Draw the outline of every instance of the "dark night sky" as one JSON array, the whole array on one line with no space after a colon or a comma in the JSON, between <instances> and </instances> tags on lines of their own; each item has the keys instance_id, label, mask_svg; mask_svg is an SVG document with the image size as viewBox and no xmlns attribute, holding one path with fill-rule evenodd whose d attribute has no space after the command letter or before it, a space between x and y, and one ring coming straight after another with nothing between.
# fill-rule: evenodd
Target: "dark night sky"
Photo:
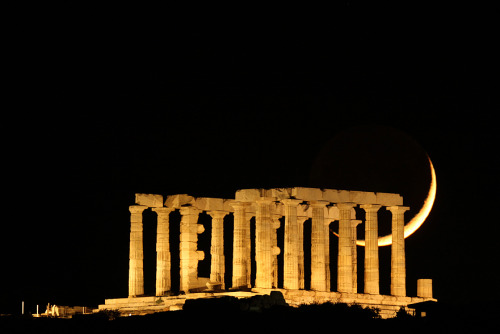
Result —
<instances>
[{"instance_id":1,"label":"dark night sky","mask_svg":"<svg viewBox=\"0 0 500 334\"><path fill-rule=\"evenodd\" d=\"M5 208L0 247L3 253L0 312L18 312L22 298L34 312L35 305L50 303L96 305L111 297L127 296L129 212L136 192L231 198L240 188L314 186L321 184L313 169L322 153L334 168L323 182L359 190L399 192L416 211L428 188L428 172L422 151L429 153L438 174L437 200L427 222L407 242L408 291L415 295L416 278L433 277L436 298L452 303L492 300L499 297L494 274L498 260L498 151L499 138L497 129L499 56L492 42L492 25L487 17L478 25L462 17L430 15L418 19L401 16L368 21L351 8L327 21L291 20L271 25L253 21L176 22L142 18L140 22L97 15L85 18L68 15L59 20L39 19L36 24L18 26L23 38L14 42L12 62L12 118L4 119ZM364 163L369 160L376 168L391 165L374 153L379 151L409 166L408 151L393 140L409 138L418 144L408 144L417 156L408 182L396 168L385 173L387 184ZM368 152L364 144L371 139L358 135L362 129L374 129L380 144ZM339 151L339 142L350 145L353 151ZM366 190L359 178L372 172L367 179Z\"/></svg>"}]
</instances>

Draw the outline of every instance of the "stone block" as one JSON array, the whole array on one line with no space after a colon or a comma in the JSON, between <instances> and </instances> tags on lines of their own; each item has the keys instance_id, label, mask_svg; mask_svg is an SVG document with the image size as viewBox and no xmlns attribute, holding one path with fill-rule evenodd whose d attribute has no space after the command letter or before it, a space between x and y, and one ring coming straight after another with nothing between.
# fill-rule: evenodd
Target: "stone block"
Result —
<instances>
[{"instance_id":1,"label":"stone block","mask_svg":"<svg viewBox=\"0 0 500 334\"><path fill-rule=\"evenodd\" d=\"M333 203L346 202L350 202L350 191L346 190L327 189L323 189L322 192L323 200Z\"/></svg>"},{"instance_id":2,"label":"stone block","mask_svg":"<svg viewBox=\"0 0 500 334\"><path fill-rule=\"evenodd\" d=\"M223 211L224 209L224 200L221 198L200 197L195 199L195 203L194 206L203 211Z\"/></svg>"},{"instance_id":3,"label":"stone block","mask_svg":"<svg viewBox=\"0 0 500 334\"><path fill-rule=\"evenodd\" d=\"M136 204L145 206L150 207L163 207L163 197L162 195L154 194L150 194L136 193L135 196L135 202Z\"/></svg>"},{"instance_id":4,"label":"stone block","mask_svg":"<svg viewBox=\"0 0 500 334\"><path fill-rule=\"evenodd\" d=\"M235 192L235 199L236 201L249 202L255 201L261 197L261 190L259 189L242 189Z\"/></svg>"},{"instance_id":5,"label":"stone block","mask_svg":"<svg viewBox=\"0 0 500 334\"><path fill-rule=\"evenodd\" d=\"M190 204L193 205L195 204L195 198L186 194L176 194L178 195L173 195L167 196L165 203L165 206L175 208L180 208L181 206Z\"/></svg>"},{"instance_id":6,"label":"stone block","mask_svg":"<svg viewBox=\"0 0 500 334\"><path fill-rule=\"evenodd\" d=\"M267 196L274 197L278 200L286 199L291 197L292 195L292 188L273 188L275 189L271 189L271 194L270 194Z\"/></svg>"},{"instance_id":7,"label":"stone block","mask_svg":"<svg viewBox=\"0 0 500 334\"><path fill-rule=\"evenodd\" d=\"M377 199L376 193L372 192L354 191L350 191L349 194L349 198L350 196L349 202L352 202L358 204L371 204L376 203Z\"/></svg>"},{"instance_id":8,"label":"stone block","mask_svg":"<svg viewBox=\"0 0 500 334\"><path fill-rule=\"evenodd\" d=\"M389 193L383 193L379 192L375 194L377 199L375 203L376 204L380 204L384 206L404 205L403 204L403 199L399 194Z\"/></svg>"},{"instance_id":9,"label":"stone block","mask_svg":"<svg viewBox=\"0 0 500 334\"><path fill-rule=\"evenodd\" d=\"M297 199L301 199L306 201L319 200L323 200L323 193L321 189L317 188L296 187L291 189L291 196L295 197Z\"/></svg>"}]
</instances>

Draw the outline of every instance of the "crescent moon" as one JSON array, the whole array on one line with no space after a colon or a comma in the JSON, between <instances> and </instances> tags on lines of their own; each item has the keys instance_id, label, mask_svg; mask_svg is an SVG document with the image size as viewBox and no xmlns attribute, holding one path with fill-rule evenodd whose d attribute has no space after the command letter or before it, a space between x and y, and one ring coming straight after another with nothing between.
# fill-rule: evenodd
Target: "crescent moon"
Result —
<instances>
[{"instance_id":1,"label":"crescent moon","mask_svg":"<svg viewBox=\"0 0 500 334\"><path fill-rule=\"evenodd\" d=\"M424 223L432 208L435 200L436 193L437 187L437 183L435 171L432 162L428 156L431 172L431 183L429 191L426 199L421 209L404 228L404 238L406 238L412 234ZM386 235L388 236L378 237L378 246L386 246L392 244L392 235ZM365 246L365 240L357 240L356 243L359 246Z\"/></svg>"}]
</instances>

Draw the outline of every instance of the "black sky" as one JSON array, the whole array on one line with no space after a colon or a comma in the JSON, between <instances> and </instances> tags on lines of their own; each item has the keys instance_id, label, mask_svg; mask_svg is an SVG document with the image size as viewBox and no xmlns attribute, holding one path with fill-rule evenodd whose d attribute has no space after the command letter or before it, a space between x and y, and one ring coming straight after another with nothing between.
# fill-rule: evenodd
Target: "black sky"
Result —
<instances>
[{"instance_id":1,"label":"black sky","mask_svg":"<svg viewBox=\"0 0 500 334\"><path fill-rule=\"evenodd\" d=\"M479 25L464 17L429 15L415 19L405 15L368 20L350 8L330 21L306 22L302 20L268 25L256 21L168 22L158 19L136 21L104 15L90 16L92 20L67 14L56 19L37 19L37 24L23 25L12 49L13 58L8 69L14 73L8 93L15 102L9 106L13 116L4 119L5 183L4 215L1 248L6 266L2 271L2 312L16 312L22 298L32 305L51 303L96 305L111 297L125 297L127 292L129 207L136 192L232 198L240 188L311 186L311 169L322 149L349 129L388 127L411 138L432 158L438 177L438 194L432 213L421 231L407 241L408 276L412 278L433 277L436 297L452 303L498 299L494 274L499 253L497 249L498 157L498 54L493 45L492 23L485 17ZM428 190L424 181L416 193ZM425 182L426 170L422 168L419 175ZM414 288L416 281L408 281L409 290Z\"/></svg>"}]
</instances>

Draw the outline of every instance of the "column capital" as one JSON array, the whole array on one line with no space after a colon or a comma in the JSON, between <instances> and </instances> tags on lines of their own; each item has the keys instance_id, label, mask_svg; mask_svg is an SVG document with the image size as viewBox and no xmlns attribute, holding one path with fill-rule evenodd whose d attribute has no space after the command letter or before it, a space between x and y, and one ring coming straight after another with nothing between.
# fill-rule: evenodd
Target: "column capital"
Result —
<instances>
[{"instance_id":1,"label":"column capital","mask_svg":"<svg viewBox=\"0 0 500 334\"><path fill-rule=\"evenodd\" d=\"M309 204L314 208L323 208L327 206L330 202L326 201L316 200L312 201L309 201Z\"/></svg>"},{"instance_id":2,"label":"column capital","mask_svg":"<svg viewBox=\"0 0 500 334\"><path fill-rule=\"evenodd\" d=\"M288 198L286 199L282 199L281 201L284 205L297 206L301 203L303 202L303 200L297 199Z\"/></svg>"},{"instance_id":3,"label":"column capital","mask_svg":"<svg viewBox=\"0 0 500 334\"><path fill-rule=\"evenodd\" d=\"M218 210L213 210L215 211L208 211L207 213L214 219L222 219L230 212Z\"/></svg>"},{"instance_id":4,"label":"column capital","mask_svg":"<svg viewBox=\"0 0 500 334\"><path fill-rule=\"evenodd\" d=\"M274 197L261 197L257 199L254 201L257 203L270 203L276 201L276 198Z\"/></svg>"},{"instance_id":5,"label":"column capital","mask_svg":"<svg viewBox=\"0 0 500 334\"><path fill-rule=\"evenodd\" d=\"M133 205L129 206L129 211L133 214L137 214L142 213L146 208L147 210L148 206L138 205Z\"/></svg>"},{"instance_id":6,"label":"column capital","mask_svg":"<svg viewBox=\"0 0 500 334\"><path fill-rule=\"evenodd\" d=\"M167 215L174 210L175 210L174 208L164 207L156 207L151 209L158 214L158 216L163 215Z\"/></svg>"},{"instance_id":7,"label":"column capital","mask_svg":"<svg viewBox=\"0 0 500 334\"><path fill-rule=\"evenodd\" d=\"M197 208L192 206L185 206L180 208L180 212L182 216L189 215L197 215L202 211Z\"/></svg>"},{"instance_id":8,"label":"column capital","mask_svg":"<svg viewBox=\"0 0 500 334\"><path fill-rule=\"evenodd\" d=\"M404 206L387 206L386 209L387 210L391 211L394 214L403 213L410 209L410 207Z\"/></svg>"},{"instance_id":9,"label":"column capital","mask_svg":"<svg viewBox=\"0 0 500 334\"><path fill-rule=\"evenodd\" d=\"M243 209L247 208L251 206L251 203L249 202L235 201L231 203L230 202L230 206L234 208L233 209L237 210L238 209Z\"/></svg>"},{"instance_id":10,"label":"column capital","mask_svg":"<svg viewBox=\"0 0 500 334\"><path fill-rule=\"evenodd\" d=\"M353 227L355 227L361 223L363 222L360 220L351 219L351 223Z\"/></svg>"},{"instance_id":11,"label":"column capital","mask_svg":"<svg viewBox=\"0 0 500 334\"><path fill-rule=\"evenodd\" d=\"M380 209L382 205L376 204L364 204L360 205L360 208L364 209L366 213L367 212L376 213Z\"/></svg>"},{"instance_id":12,"label":"column capital","mask_svg":"<svg viewBox=\"0 0 500 334\"><path fill-rule=\"evenodd\" d=\"M340 203L336 203L336 207L340 210L349 210L353 208L358 205L356 203L348 202L342 202Z\"/></svg>"}]
</instances>

